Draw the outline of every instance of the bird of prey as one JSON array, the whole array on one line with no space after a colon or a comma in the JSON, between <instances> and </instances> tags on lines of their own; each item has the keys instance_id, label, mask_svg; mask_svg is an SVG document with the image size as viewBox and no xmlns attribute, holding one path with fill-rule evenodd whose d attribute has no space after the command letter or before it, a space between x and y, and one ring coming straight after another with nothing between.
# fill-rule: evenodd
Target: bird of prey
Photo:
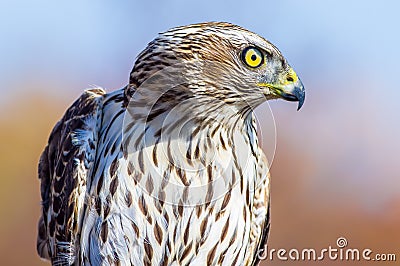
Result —
<instances>
[{"instance_id":1,"label":"bird of prey","mask_svg":"<svg viewBox=\"0 0 400 266\"><path fill-rule=\"evenodd\" d=\"M266 243L270 227L269 198L269 169L265 156L258 143L253 109L267 100L280 98L298 102L298 109L302 106L305 96L304 88L299 78L276 47L264 38L241 27L229 23L209 22L173 28L157 36L137 57L130 75L129 85L108 94L101 88L88 89L76 100L53 129L39 163L39 176L41 184L42 213L38 226L37 250L41 257L50 260L55 265L259 265L258 255Z\"/></svg>"}]
</instances>

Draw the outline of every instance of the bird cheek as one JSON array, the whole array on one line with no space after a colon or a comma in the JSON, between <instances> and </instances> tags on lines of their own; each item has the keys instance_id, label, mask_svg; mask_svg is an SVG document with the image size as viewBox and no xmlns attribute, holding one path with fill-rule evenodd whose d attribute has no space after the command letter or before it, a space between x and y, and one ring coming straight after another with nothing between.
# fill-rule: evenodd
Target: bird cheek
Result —
<instances>
[{"instance_id":1,"label":"bird cheek","mask_svg":"<svg viewBox=\"0 0 400 266\"><path fill-rule=\"evenodd\" d=\"M276 80L277 80L274 76L270 71L266 71L268 72L264 72L262 76L259 80L257 84L275 84Z\"/></svg>"},{"instance_id":2,"label":"bird cheek","mask_svg":"<svg viewBox=\"0 0 400 266\"><path fill-rule=\"evenodd\" d=\"M265 83L270 83L268 84L275 83L277 81L278 77L279 70L278 72L277 69L272 68L268 66L262 71L262 82Z\"/></svg>"}]
</instances>

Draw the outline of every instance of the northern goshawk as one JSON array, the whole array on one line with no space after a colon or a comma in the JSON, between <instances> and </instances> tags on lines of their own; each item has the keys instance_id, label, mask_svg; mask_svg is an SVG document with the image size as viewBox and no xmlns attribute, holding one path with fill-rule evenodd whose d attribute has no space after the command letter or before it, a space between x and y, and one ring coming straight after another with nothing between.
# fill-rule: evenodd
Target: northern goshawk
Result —
<instances>
[{"instance_id":1,"label":"northern goshawk","mask_svg":"<svg viewBox=\"0 0 400 266\"><path fill-rule=\"evenodd\" d=\"M260 262L257 254L265 245L269 230L269 168L264 154L259 146L253 109L267 100L281 98L291 101L298 101L298 109L303 105L305 94L301 81L276 47L260 36L236 25L212 22L174 28L158 35L137 57L127 87L109 93L100 88L87 90L74 102L54 128L39 163L39 176L41 183L42 215L39 221L37 249L40 257L50 259L54 265L256 265Z\"/></svg>"}]
</instances>

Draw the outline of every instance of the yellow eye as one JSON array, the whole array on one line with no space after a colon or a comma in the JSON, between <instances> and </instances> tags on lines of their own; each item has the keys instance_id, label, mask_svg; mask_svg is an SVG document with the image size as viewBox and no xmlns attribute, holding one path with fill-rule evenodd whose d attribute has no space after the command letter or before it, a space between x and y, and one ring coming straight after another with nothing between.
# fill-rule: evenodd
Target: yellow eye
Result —
<instances>
[{"instance_id":1,"label":"yellow eye","mask_svg":"<svg viewBox=\"0 0 400 266\"><path fill-rule=\"evenodd\" d=\"M247 65L252 68L256 68L262 65L264 61L264 59L263 55L261 51L255 47L246 47L242 52L241 57L242 61Z\"/></svg>"}]
</instances>

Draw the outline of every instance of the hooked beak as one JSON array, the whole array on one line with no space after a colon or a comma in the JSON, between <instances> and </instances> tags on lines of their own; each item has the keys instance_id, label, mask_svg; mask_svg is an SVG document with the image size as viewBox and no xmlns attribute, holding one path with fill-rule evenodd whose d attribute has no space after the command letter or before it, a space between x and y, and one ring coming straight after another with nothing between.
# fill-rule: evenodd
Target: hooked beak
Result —
<instances>
[{"instance_id":1,"label":"hooked beak","mask_svg":"<svg viewBox=\"0 0 400 266\"><path fill-rule=\"evenodd\" d=\"M267 87L271 90L273 94L285 100L290 101L298 101L298 106L297 110L300 110L304 102L305 98L305 90L303 85L301 81L293 70L292 67L286 74L283 82L279 82L278 84L268 84L264 83L258 84L263 87Z\"/></svg>"},{"instance_id":2,"label":"hooked beak","mask_svg":"<svg viewBox=\"0 0 400 266\"><path fill-rule=\"evenodd\" d=\"M305 92L304 87L299 78L297 82L288 84L283 86L278 86L273 88L273 92L278 96L288 101L296 101L298 102L298 106L297 110L300 110L304 102L305 98Z\"/></svg>"}]
</instances>

